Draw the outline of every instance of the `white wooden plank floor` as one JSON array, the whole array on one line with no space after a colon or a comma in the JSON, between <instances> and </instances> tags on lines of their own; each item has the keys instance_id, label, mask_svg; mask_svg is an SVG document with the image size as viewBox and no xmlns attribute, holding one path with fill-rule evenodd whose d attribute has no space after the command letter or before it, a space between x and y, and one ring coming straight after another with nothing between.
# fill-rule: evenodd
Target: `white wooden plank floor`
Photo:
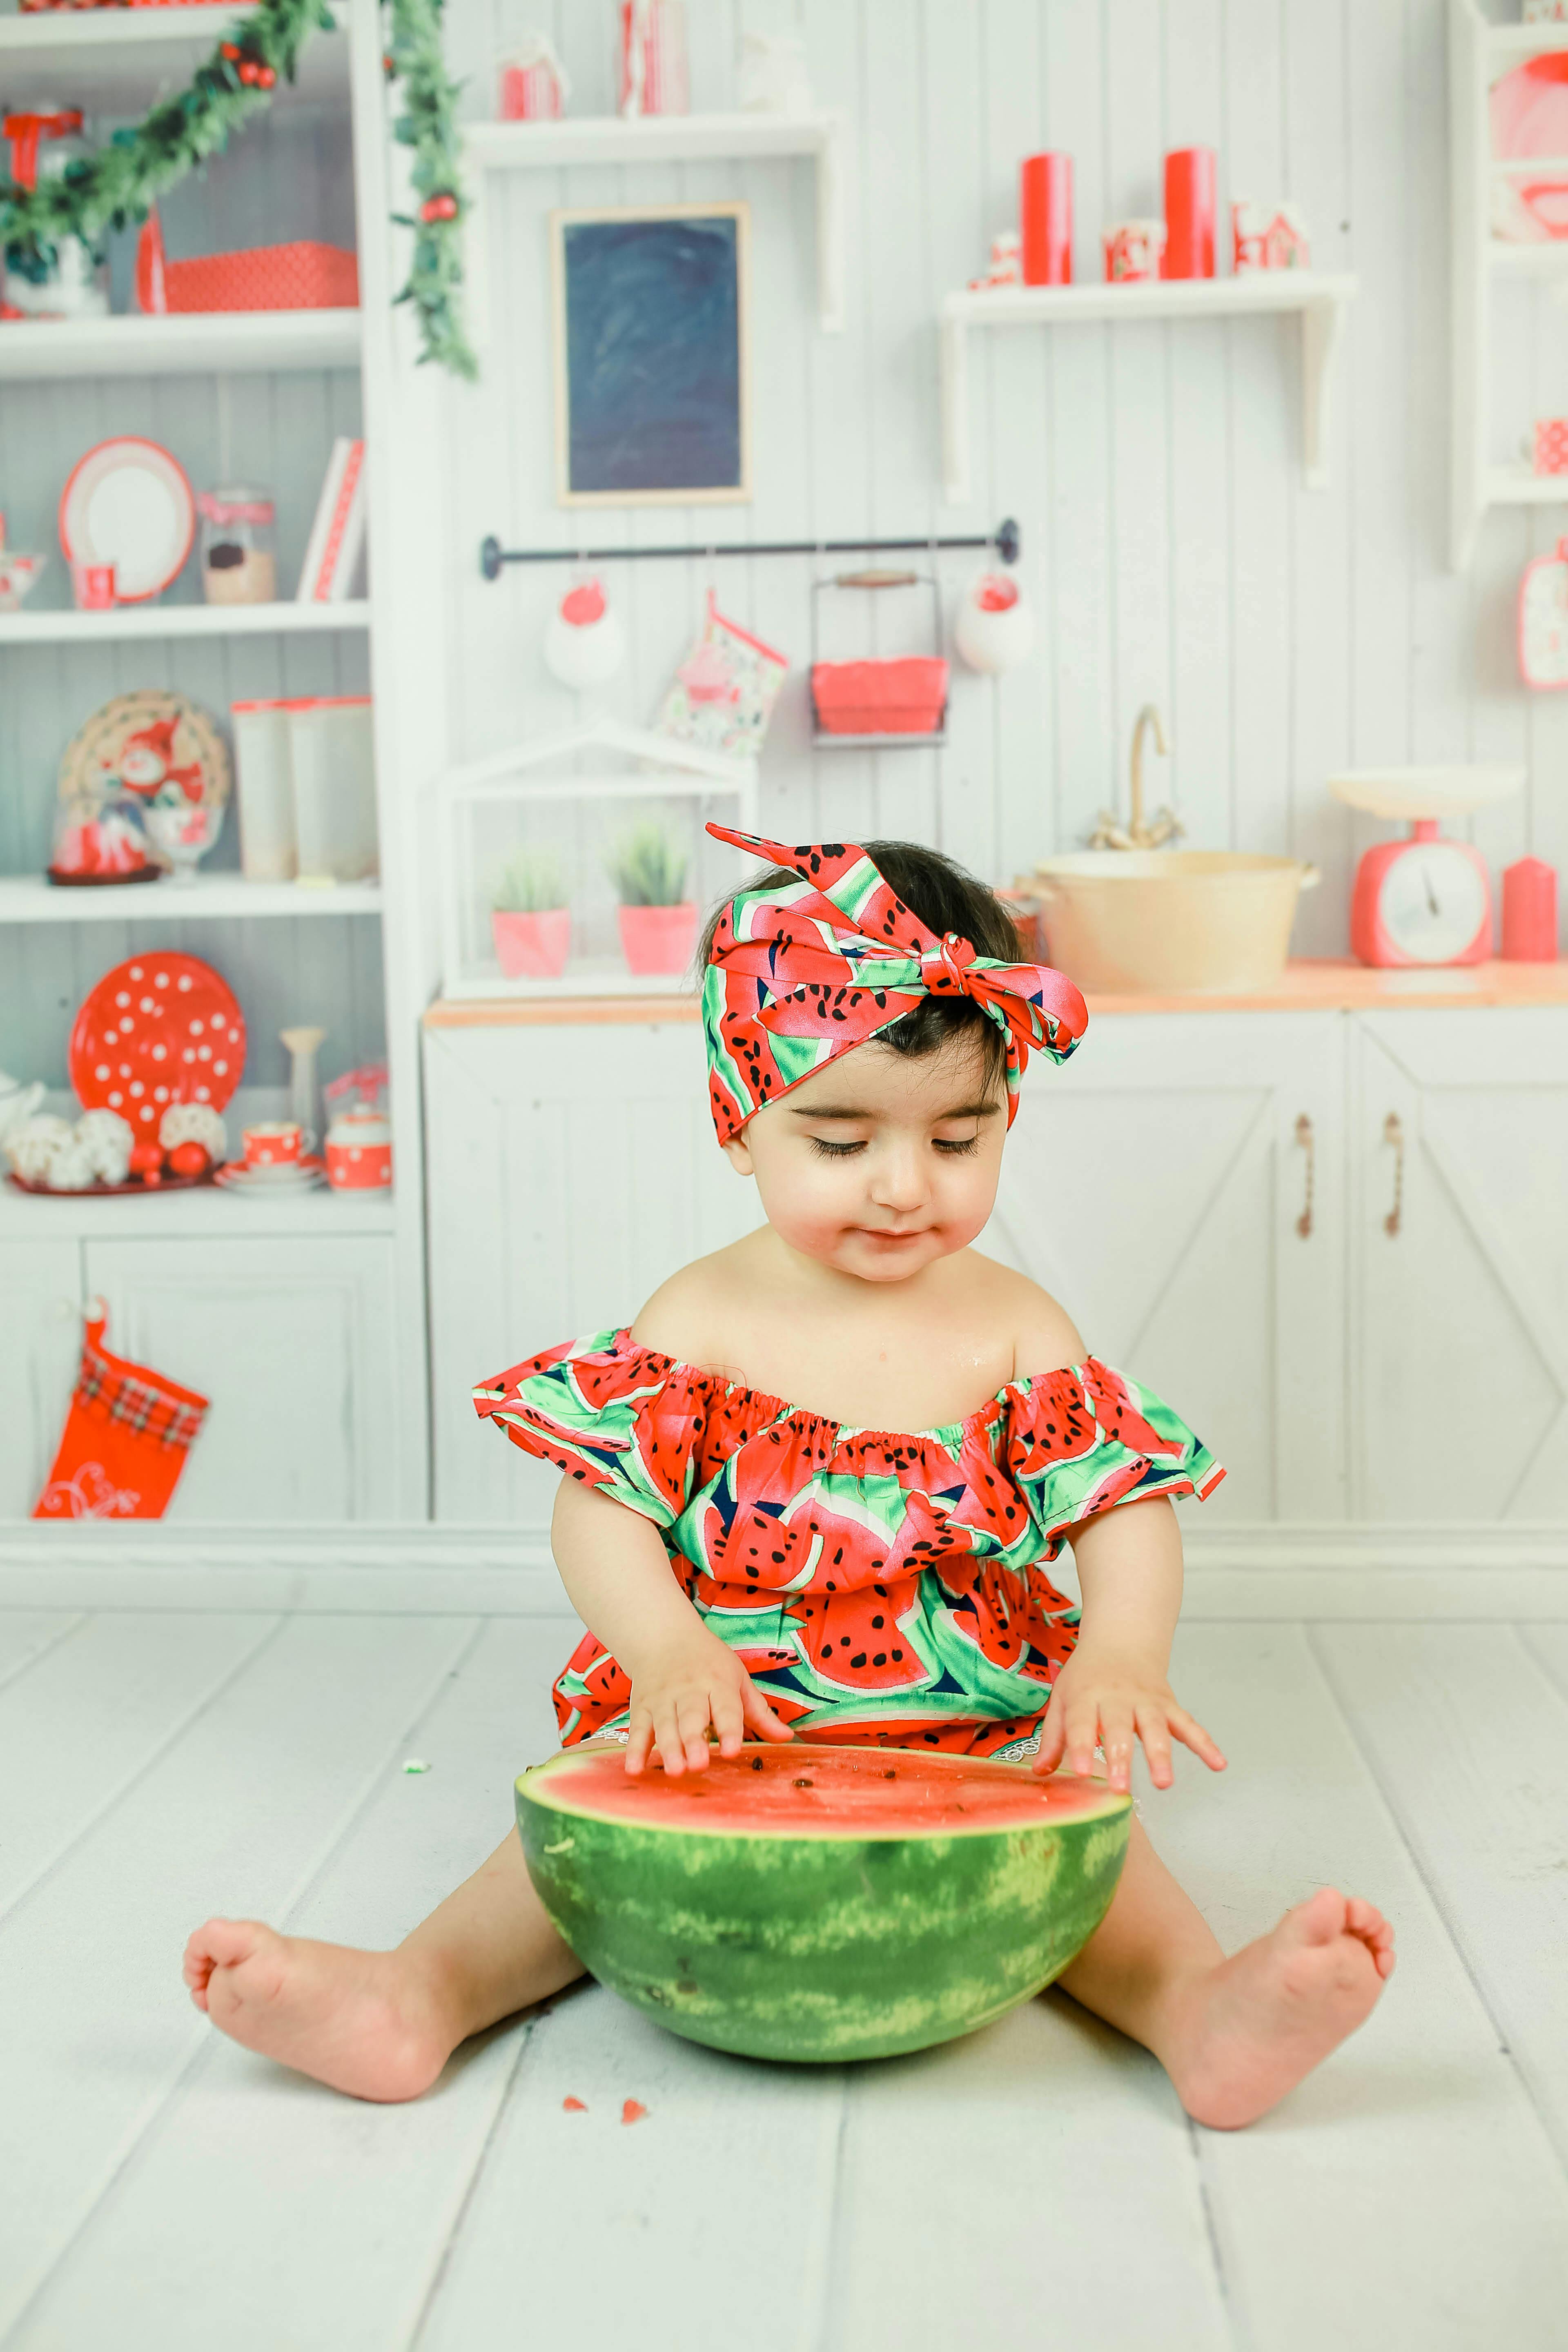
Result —
<instances>
[{"instance_id":1,"label":"white wooden plank floor","mask_svg":"<svg viewBox=\"0 0 1568 2352\"><path fill-rule=\"evenodd\" d=\"M701 2352L726 2339L760 2352L958 2352L973 2347L1083 2345L1088 2352L1395 2352L1568 2347L1568 1640L1560 1627L1204 1624L1183 1630L1174 1680L1233 1759L1221 1781L1191 1767L1144 1819L1228 1947L1326 1879L1370 1895L1396 1922L1402 1965L1370 2025L1273 2117L1241 2136L1192 2127L1153 2061L1055 1994L942 2050L856 2069L783 2069L728 2059L673 2038L589 1982L467 2049L424 2101L382 2109L337 2098L236 2050L189 2007L178 1974L184 1933L211 1909L255 1913L317 1936L388 1945L476 1863L506 1827L512 1774L555 1745L546 1687L575 1630L567 1621L125 1612L0 1612L0 2347L47 2352L452 2352L550 2344L569 2329L658 2352ZM618 2121L625 2096L649 2110L632 2128Z\"/></svg>"}]
</instances>

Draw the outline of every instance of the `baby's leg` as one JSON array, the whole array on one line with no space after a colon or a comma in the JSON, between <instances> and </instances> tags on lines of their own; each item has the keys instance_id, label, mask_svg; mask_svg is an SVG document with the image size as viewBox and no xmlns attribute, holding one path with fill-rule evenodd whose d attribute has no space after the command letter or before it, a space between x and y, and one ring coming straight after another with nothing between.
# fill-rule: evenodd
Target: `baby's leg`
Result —
<instances>
[{"instance_id":1,"label":"baby's leg","mask_svg":"<svg viewBox=\"0 0 1568 2352\"><path fill-rule=\"evenodd\" d=\"M1125 1868L1105 1922L1058 1982L1078 2001L1149 2048L1163 2063L1185 2108L1197 2121L1224 2129L1247 2125L1268 2110L1366 2019L1394 1966L1393 1930L1372 1906L1325 1888L1286 1914L1272 1932L1227 1959L1198 1911L1158 1858L1136 1820Z\"/></svg>"},{"instance_id":2,"label":"baby's leg","mask_svg":"<svg viewBox=\"0 0 1568 2352\"><path fill-rule=\"evenodd\" d=\"M216 2025L244 2045L361 2098L391 2103L416 2097L434 2082L455 2046L469 2036L555 1991L585 1971L552 1927L532 1888L515 1830L485 1863L392 1952L374 1952L282 1936L257 1921L210 1920L188 1939L184 1972L194 2000Z\"/></svg>"}]
</instances>

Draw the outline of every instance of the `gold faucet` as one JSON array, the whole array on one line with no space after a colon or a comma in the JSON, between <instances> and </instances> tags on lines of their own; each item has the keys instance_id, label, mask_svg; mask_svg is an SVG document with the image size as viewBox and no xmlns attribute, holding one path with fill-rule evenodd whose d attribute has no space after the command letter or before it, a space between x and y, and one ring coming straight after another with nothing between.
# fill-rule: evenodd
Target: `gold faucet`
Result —
<instances>
[{"instance_id":1,"label":"gold faucet","mask_svg":"<svg viewBox=\"0 0 1568 2352\"><path fill-rule=\"evenodd\" d=\"M1102 809L1089 845L1090 848L1147 849L1155 847L1185 830L1168 807L1162 809L1152 824L1145 825L1142 815L1142 764L1145 732L1152 728L1157 751L1163 757L1169 751L1158 709L1148 703L1140 709L1135 724L1131 754L1131 819L1124 830L1110 813Z\"/></svg>"}]
</instances>

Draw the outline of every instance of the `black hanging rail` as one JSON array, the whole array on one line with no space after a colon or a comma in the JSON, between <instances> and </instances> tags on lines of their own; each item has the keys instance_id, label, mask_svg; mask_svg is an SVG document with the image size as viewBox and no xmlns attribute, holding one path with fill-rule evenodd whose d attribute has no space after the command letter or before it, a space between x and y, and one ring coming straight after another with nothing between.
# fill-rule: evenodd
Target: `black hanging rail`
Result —
<instances>
[{"instance_id":1,"label":"black hanging rail","mask_svg":"<svg viewBox=\"0 0 1568 2352\"><path fill-rule=\"evenodd\" d=\"M914 553L960 550L994 549L1005 565L1016 563L1020 551L1020 531L1017 520L1008 518L990 535L837 541L808 541L582 549L574 547L504 550L496 536L487 536L480 547L480 569L486 581L494 581L506 564L563 562L600 563L652 559L689 560L786 555L825 556L844 553Z\"/></svg>"}]
</instances>

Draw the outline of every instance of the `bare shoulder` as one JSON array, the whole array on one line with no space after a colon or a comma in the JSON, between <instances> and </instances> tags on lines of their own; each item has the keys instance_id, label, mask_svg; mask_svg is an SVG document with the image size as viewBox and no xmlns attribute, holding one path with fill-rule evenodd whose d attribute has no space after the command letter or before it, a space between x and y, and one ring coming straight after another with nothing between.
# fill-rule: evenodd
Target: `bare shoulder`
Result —
<instances>
[{"instance_id":1,"label":"bare shoulder","mask_svg":"<svg viewBox=\"0 0 1568 2352\"><path fill-rule=\"evenodd\" d=\"M744 1268L736 1262L746 1253L745 1240L694 1261L661 1284L643 1305L629 1329L633 1342L687 1364L716 1367L726 1363L734 1348L731 1333L738 1279Z\"/></svg>"},{"instance_id":2,"label":"bare shoulder","mask_svg":"<svg viewBox=\"0 0 1568 2352\"><path fill-rule=\"evenodd\" d=\"M1012 1330L1014 1349L1013 1379L1026 1378L1084 1361L1089 1350L1067 1310L1045 1289L1026 1276L973 1250L966 1254L984 1285L988 1307Z\"/></svg>"}]
</instances>

